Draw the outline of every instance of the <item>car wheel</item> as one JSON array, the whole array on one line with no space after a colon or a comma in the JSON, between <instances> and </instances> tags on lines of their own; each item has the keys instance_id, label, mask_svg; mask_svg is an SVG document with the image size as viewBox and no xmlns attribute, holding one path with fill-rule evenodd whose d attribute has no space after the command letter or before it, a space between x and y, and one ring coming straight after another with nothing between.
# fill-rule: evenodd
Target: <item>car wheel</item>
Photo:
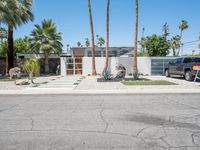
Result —
<instances>
[{"instance_id":1,"label":"car wheel","mask_svg":"<svg viewBox=\"0 0 200 150\"><path fill-rule=\"evenodd\" d=\"M190 70L188 70L187 72L186 70L185 76L185 80L189 81L193 81L194 77L192 75Z\"/></svg>"},{"instance_id":2,"label":"car wheel","mask_svg":"<svg viewBox=\"0 0 200 150\"><path fill-rule=\"evenodd\" d=\"M168 69L165 70L165 75L166 77L170 77L170 74Z\"/></svg>"}]
</instances>

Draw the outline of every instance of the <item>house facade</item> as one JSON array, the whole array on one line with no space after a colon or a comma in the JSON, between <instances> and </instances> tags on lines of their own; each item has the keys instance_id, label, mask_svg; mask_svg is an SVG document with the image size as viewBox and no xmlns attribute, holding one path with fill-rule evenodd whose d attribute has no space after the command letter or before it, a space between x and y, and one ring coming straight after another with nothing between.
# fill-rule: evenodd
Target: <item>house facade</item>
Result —
<instances>
[{"instance_id":1,"label":"house facade","mask_svg":"<svg viewBox=\"0 0 200 150\"><path fill-rule=\"evenodd\" d=\"M79 48L80 47L73 47L75 48L71 48L69 53L67 54L61 55L61 75L65 76L70 75L89 75L91 74L92 66L92 49L83 47ZM127 75L132 73L133 71L133 47L110 47L109 50L109 65L108 70L110 73L114 73L115 69L118 64L125 66ZM164 69L166 65L170 60L175 59L172 57L138 57L138 68L139 72L145 75L163 75L164 73ZM96 70L98 74L101 74L104 68L105 62L105 47L96 47L95 50L95 58Z\"/></svg>"}]
</instances>

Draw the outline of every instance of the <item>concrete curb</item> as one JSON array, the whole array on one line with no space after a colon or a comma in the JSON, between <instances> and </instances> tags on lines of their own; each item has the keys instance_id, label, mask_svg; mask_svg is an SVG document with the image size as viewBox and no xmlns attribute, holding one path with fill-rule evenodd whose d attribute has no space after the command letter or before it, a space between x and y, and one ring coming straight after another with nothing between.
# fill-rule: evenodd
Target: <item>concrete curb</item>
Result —
<instances>
[{"instance_id":1,"label":"concrete curb","mask_svg":"<svg viewBox=\"0 0 200 150\"><path fill-rule=\"evenodd\" d=\"M0 91L0 95L44 95L51 94L55 95L60 94L186 94L184 93L193 94L200 94L200 89L162 89L142 89L116 90L71 90L64 88L36 88L38 89L30 88L26 88L28 89L20 90L2 90Z\"/></svg>"}]
</instances>

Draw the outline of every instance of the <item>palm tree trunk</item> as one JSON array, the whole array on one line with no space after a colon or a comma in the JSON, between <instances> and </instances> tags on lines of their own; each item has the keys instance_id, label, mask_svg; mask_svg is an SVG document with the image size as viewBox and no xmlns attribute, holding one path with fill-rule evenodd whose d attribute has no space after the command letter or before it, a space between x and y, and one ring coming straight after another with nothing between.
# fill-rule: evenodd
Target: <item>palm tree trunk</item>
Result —
<instances>
[{"instance_id":1,"label":"palm tree trunk","mask_svg":"<svg viewBox=\"0 0 200 150\"><path fill-rule=\"evenodd\" d=\"M45 50L44 54L45 56L45 73L48 74L49 72L49 63L48 58L48 54Z\"/></svg>"},{"instance_id":2,"label":"palm tree trunk","mask_svg":"<svg viewBox=\"0 0 200 150\"><path fill-rule=\"evenodd\" d=\"M7 62L6 60L7 64L6 66L8 67L6 69L7 73L8 73L10 69L14 67L14 55L13 40L13 27L9 25L8 26L8 37L7 41L8 39L7 54Z\"/></svg>"},{"instance_id":3,"label":"palm tree trunk","mask_svg":"<svg viewBox=\"0 0 200 150\"><path fill-rule=\"evenodd\" d=\"M109 55L109 23L110 9L110 0L107 0L107 10L106 25L106 58L104 71L107 71L108 67Z\"/></svg>"},{"instance_id":4,"label":"palm tree trunk","mask_svg":"<svg viewBox=\"0 0 200 150\"><path fill-rule=\"evenodd\" d=\"M88 8L89 12L90 24L91 35L92 45L92 74L93 76L97 75L96 71L95 60L95 48L94 33L93 25L92 12L91 7L90 0L88 0Z\"/></svg>"},{"instance_id":5,"label":"palm tree trunk","mask_svg":"<svg viewBox=\"0 0 200 150\"><path fill-rule=\"evenodd\" d=\"M33 73L31 71L29 74L29 80L30 80L32 84L34 84L33 77Z\"/></svg>"},{"instance_id":6,"label":"palm tree trunk","mask_svg":"<svg viewBox=\"0 0 200 150\"><path fill-rule=\"evenodd\" d=\"M134 48L134 59L133 62L134 60L133 65L133 72L134 74L138 74L137 61L137 51L138 37L138 0L134 1L136 2L135 7L136 5L136 13L135 28L135 33Z\"/></svg>"}]
</instances>

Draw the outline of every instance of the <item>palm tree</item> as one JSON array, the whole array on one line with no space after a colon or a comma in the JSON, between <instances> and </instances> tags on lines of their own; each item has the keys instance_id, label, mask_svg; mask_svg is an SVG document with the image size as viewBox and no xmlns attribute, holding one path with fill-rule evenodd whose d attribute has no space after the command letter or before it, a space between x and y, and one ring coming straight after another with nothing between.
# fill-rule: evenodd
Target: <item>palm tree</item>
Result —
<instances>
[{"instance_id":1,"label":"palm tree","mask_svg":"<svg viewBox=\"0 0 200 150\"><path fill-rule=\"evenodd\" d=\"M95 75L93 76L97 75L96 71L95 60L95 46L94 35L93 22L92 13L90 0L88 0L88 9L89 13L90 23L91 37L91 39L92 43L91 41L92 45L92 75Z\"/></svg>"},{"instance_id":2,"label":"palm tree","mask_svg":"<svg viewBox=\"0 0 200 150\"><path fill-rule=\"evenodd\" d=\"M109 24L110 10L110 0L107 0L107 9L106 24L106 58L104 70L105 71L109 70L108 69L109 54ZM99 40L100 44L103 44L105 42L103 38L101 38L100 42Z\"/></svg>"},{"instance_id":3,"label":"palm tree","mask_svg":"<svg viewBox=\"0 0 200 150\"><path fill-rule=\"evenodd\" d=\"M0 21L7 25L8 27L8 34L7 38L8 42L7 53L7 65L6 69L8 73L9 69L13 67L14 65L13 47L13 29L16 28L16 27L26 23L31 20L32 22L34 18L32 12L32 0L1 0L0 3Z\"/></svg>"},{"instance_id":4,"label":"palm tree","mask_svg":"<svg viewBox=\"0 0 200 150\"><path fill-rule=\"evenodd\" d=\"M186 20L182 20L179 26L180 31L181 29L180 36L182 40L182 35L183 31L189 28L189 25L187 21Z\"/></svg>"},{"instance_id":5,"label":"palm tree","mask_svg":"<svg viewBox=\"0 0 200 150\"><path fill-rule=\"evenodd\" d=\"M60 54L62 52L62 48L63 46L61 42L62 39L61 34L60 32L57 32L57 29L55 24L51 19L47 20L46 19L42 21L42 25L35 25L35 29L33 30L31 34L32 40L31 46L33 51L36 52L43 52L45 57L45 73L49 73L49 66L48 57L50 53Z\"/></svg>"},{"instance_id":6,"label":"palm tree","mask_svg":"<svg viewBox=\"0 0 200 150\"><path fill-rule=\"evenodd\" d=\"M100 47L105 44L105 41L103 37L99 37L98 39L98 43L97 43Z\"/></svg>"},{"instance_id":7,"label":"palm tree","mask_svg":"<svg viewBox=\"0 0 200 150\"><path fill-rule=\"evenodd\" d=\"M182 41L183 31L189 28L189 25L187 21L186 20L182 20L180 24L179 25L179 29L182 31L180 32L181 42L180 40L182 47L182 51L183 49L183 45ZM179 50L179 52L181 48L180 46ZM182 55L182 52L181 53Z\"/></svg>"},{"instance_id":8,"label":"palm tree","mask_svg":"<svg viewBox=\"0 0 200 150\"><path fill-rule=\"evenodd\" d=\"M88 37L87 39L86 37L85 42L86 47L89 47L90 46L90 42Z\"/></svg>"},{"instance_id":9,"label":"palm tree","mask_svg":"<svg viewBox=\"0 0 200 150\"><path fill-rule=\"evenodd\" d=\"M138 80L138 74L137 59L137 51L138 37L138 20L139 10L138 6L139 8L138 0L135 0L135 7L136 11L135 14L136 12L135 23L135 33L134 48L134 53L133 68L133 73L135 81L137 78Z\"/></svg>"},{"instance_id":10,"label":"palm tree","mask_svg":"<svg viewBox=\"0 0 200 150\"><path fill-rule=\"evenodd\" d=\"M177 36L172 37L170 44L173 51L173 56L179 56L181 44L180 40L181 42L181 38L180 35L175 35Z\"/></svg>"}]
</instances>

